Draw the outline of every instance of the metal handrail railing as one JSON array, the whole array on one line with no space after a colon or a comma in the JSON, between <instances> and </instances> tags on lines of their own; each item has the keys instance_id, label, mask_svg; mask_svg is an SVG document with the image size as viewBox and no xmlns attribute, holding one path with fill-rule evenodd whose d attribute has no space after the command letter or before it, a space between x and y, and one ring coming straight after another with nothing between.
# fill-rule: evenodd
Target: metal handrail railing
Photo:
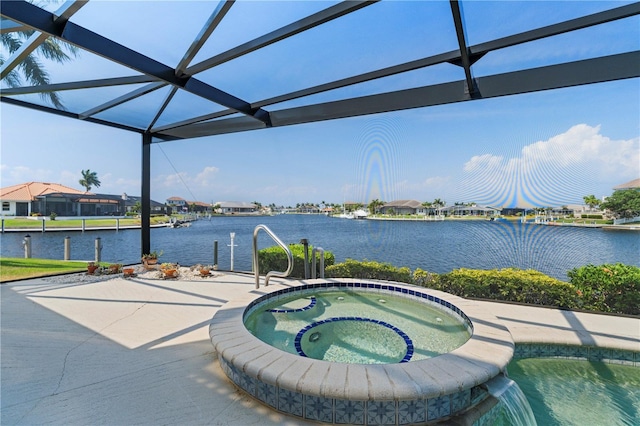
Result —
<instances>
[{"instance_id":1,"label":"metal handrail railing","mask_svg":"<svg viewBox=\"0 0 640 426\"><path fill-rule=\"evenodd\" d=\"M312 274L311 274L313 279L316 279L316 255L317 251L319 253L320 271L320 277L318 278L325 278L324 273L324 249L320 247L314 247L312 251Z\"/></svg>"},{"instance_id":2,"label":"metal handrail railing","mask_svg":"<svg viewBox=\"0 0 640 426\"><path fill-rule=\"evenodd\" d=\"M265 231L280 247L284 249L288 259L288 267L285 272L273 271L268 272L265 277L265 286L269 286L269 280L271 276L280 277L286 277L290 275L293 270L294 263L292 254L289 248L265 225L257 225L253 234L253 268L255 275L255 288L258 289L260 285L259 282L259 266L258 251L257 238L258 234L261 229Z\"/></svg>"}]
</instances>

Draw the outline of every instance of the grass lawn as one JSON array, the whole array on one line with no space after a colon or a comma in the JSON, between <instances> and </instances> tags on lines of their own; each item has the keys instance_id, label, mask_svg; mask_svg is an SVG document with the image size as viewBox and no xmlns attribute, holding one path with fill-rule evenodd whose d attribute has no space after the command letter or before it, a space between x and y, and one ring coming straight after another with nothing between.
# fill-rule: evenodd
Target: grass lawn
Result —
<instances>
[{"instance_id":1,"label":"grass lawn","mask_svg":"<svg viewBox=\"0 0 640 426\"><path fill-rule=\"evenodd\" d=\"M40 219L36 220L32 219L16 218L11 219L5 218L4 223L5 229L42 229L42 223ZM46 228L82 228L82 219L69 219L67 220L46 220ZM116 218L101 218L99 219L86 219L85 224L86 228L99 227L116 227ZM120 218L119 223L120 227L138 225L139 226L141 222L140 218ZM168 222L168 216L162 216L158 217L153 216L150 221L152 225L160 223L164 223Z\"/></svg>"},{"instance_id":2,"label":"grass lawn","mask_svg":"<svg viewBox=\"0 0 640 426\"><path fill-rule=\"evenodd\" d=\"M5 282L20 279L40 277L63 273L81 272L87 270L87 262L41 259L7 258L0 258L0 282Z\"/></svg>"}]
</instances>

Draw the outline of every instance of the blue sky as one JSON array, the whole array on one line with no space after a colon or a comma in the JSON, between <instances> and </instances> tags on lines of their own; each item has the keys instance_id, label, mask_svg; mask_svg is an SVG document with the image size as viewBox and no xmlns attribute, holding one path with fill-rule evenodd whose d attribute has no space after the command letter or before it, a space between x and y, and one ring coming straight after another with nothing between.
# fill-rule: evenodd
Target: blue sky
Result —
<instances>
[{"instance_id":1,"label":"blue sky","mask_svg":"<svg viewBox=\"0 0 640 426\"><path fill-rule=\"evenodd\" d=\"M152 198L160 202L173 195L206 202L230 200L293 205L297 203L414 199L422 201L472 202L503 206L544 206L580 203L584 195L607 196L613 186L640 177L640 81L633 79L602 84L287 127L158 144L152 147ZM358 21L339 20L329 26L333 40L320 31L310 31L304 38L276 44L263 54L257 54L204 73L202 77L215 80L222 89L251 101L454 48L450 39L424 43L436 31L450 26L446 18L448 3L428 2L439 6L426 10L394 7L395 1L376 10L374 5L365 10L379 25L354 29ZM99 192L140 195L140 135L37 112L2 103L1 107L1 187L29 181L55 182L78 188L81 169L96 171L102 183ZM530 66L591 57L604 51L614 53L639 49L640 33L637 17L617 24L613 29L597 28L551 42L545 40L487 55L473 70L478 77ZM577 12L596 11L622 2L549 2L545 13L533 12L536 2L501 2L490 16L483 11L481 2L463 3L471 44L525 30L539 22L550 23L574 17ZM238 2L236 22L250 22L249 31L239 31L232 24L219 28L222 36L207 44L196 61L297 19L296 13L319 10L328 4L288 2L294 10L283 14L265 2L257 13L247 15L247 2ZM147 34L138 42L145 52L173 66L196 32L176 29L174 38L164 32ZM448 65L410 74L407 78L376 81L349 90L358 93L424 84L464 78L455 67ZM99 9L84 7L77 22L90 28L107 31ZM318 51L313 60L290 56L297 43ZM93 62L86 58L74 69L78 80ZM124 19L112 29L114 39L131 25ZM328 63L329 54L336 56L341 67L318 67L313 64ZM198 1L191 12L195 16L212 7ZM168 14L169 2L158 2L158 17ZM131 15L144 3L126 3ZM335 98L335 93L315 97L313 101ZM403 29L392 37L384 35L401 25ZM371 48L358 50L358 44L366 42ZM51 64L52 75L61 71ZM301 103L297 100L277 108Z\"/></svg>"}]
</instances>

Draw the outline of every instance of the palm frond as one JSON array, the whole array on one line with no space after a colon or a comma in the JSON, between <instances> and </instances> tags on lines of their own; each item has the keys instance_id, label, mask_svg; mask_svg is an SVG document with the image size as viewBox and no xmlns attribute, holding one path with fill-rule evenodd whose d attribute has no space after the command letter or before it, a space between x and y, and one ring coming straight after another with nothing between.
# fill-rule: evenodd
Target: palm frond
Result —
<instances>
[{"instance_id":1,"label":"palm frond","mask_svg":"<svg viewBox=\"0 0 640 426\"><path fill-rule=\"evenodd\" d=\"M22 83L22 81L20 73L14 69L9 72L3 79L9 88L10 87L19 87ZM1 66L5 63L5 59L1 54L0 56L0 66Z\"/></svg>"},{"instance_id":2,"label":"palm frond","mask_svg":"<svg viewBox=\"0 0 640 426\"><path fill-rule=\"evenodd\" d=\"M38 60L38 56L61 63L69 61L74 57L77 57L79 50L73 46L50 37L36 49L35 53L31 53L22 61L20 65L5 76L2 80L10 87L19 87L22 83L22 75L27 83L35 86L40 85L45 85L50 83L50 77L42 63ZM13 53L20 48L23 43L34 31L23 31L25 32L6 33L0 35L0 43L6 48L8 52ZM61 98L57 92L44 92L39 95L45 102L49 102L57 108L62 109L66 109L63 104Z\"/></svg>"},{"instance_id":3,"label":"palm frond","mask_svg":"<svg viewBox=\"0 0 640 426\"><path fill-rule=\"evenodd\" d=\"M17 36L20 33L5 33L0 35L0 42L11 54L18 50L22 44L22 43Z\"/></svg>"},{"instance_id":4,"label":"palm frond","mask_svg":"<svg viewBox=\"0 0 640 426\"><path fill-rule=\"evenodd\" d=\"M53 60L59 63L65 63L73 58L78 56L79 49L76 47L67 43L61 42L49 36L38 48L38 53L47 59Z\"/></svg>"},{"instance_id":5,"label":"palm frond","mask_svg":"<svg viewBox=\"0 0 640 426\"><path fill-rule=\"evenodd\" d=\"M50 83L49 75L46 70L35 55L28 55L19 66L28 83L29 83L35 86L42 85L46 85ZM57 108L65 110L65 108L61 101L60 96L55 92L44 92L39 95L44 100L50 102Z\"/></svg>"}]
</instances>

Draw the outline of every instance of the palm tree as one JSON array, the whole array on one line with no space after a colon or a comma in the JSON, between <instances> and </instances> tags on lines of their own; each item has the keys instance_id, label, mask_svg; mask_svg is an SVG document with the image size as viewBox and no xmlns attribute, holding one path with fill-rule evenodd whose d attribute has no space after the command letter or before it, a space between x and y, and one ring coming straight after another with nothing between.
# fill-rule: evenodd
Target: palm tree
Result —
<instances>
[{"instance_id":1,"label":"palm tree","mask_svg":"<svg viewBox=\"0 0 640 426\"><path fill-rule=\"evenodd\" d=\"M594 207L600 205L600 201L593 195L587 195L589 196L584 196L583 199L586 205L588 205L590 210L593 210Z\"/></svg>"},{"instance_id":2,"label":"palm tree","mask_svg":"<svg viewBox=\"0 0 640 426\"><path fill-rule=\"evenodd\" d=\"M426 201L422 203L422 205L427 211L427 215L430 216L430 214L433 203Z\"/></svg>"},{"instance_id":3,"label":"palm tree","mask_svg":"<svg viewBox=\"0 0 640 426\"><path fill-rule=\"evenodd\" d=\"M101 183L97 176L97 172L91 172L90 169L80 171L82 172L82 179L79 180L80 185L86 188L87 193L93 186L100 187Z\"/></svg>"},{"instance_id":4,"label":"palm tree","mask_svg":"<svg viewBox=\"0 0 640 426\"><path fill-rule=\"evenodd\" d=\"M368 204L368 208L371 214L375 214L378 213L379 208L385 204L384 202L378 199L374 199Z\"/></svg>"},{"instance_id":5,"label":"palm tree","mask_svg":"<svg viewBox=\"0 0 640 426\"><path fill-rule=\"evenodd\" d=\"M437 198L433 201L432 206L438 211L438 215L442 214L441 213L440 209L446 205L446 202L438 198Z\"/></svg>"},{"instance_id":6,"label":"palm tree","mask_svg":"<svg viewBox=\"0 0 640 426\"><path fill-rule=\"evenodd\" d=\"M35 86L42 85L46 85L50 83L50 78L48 73L41 62L41 58L54 61L62 64L70 60L78 55L78 48L69 44L60 41L53 37L49 37L24 59L13 69L3 77L4 83L9 87L19 87L23 84L23 80L27 83ZM0 42L7 50L10 55L20 49L24 42L33 35L34 31L17 31L13 32L5 32L0 35ZM40 93L41 97L52 104L57 108L65 109L57 92L53 92ZM0 65L4 64L7 59L0 55Z\"/></svg>"}]
</instances>

